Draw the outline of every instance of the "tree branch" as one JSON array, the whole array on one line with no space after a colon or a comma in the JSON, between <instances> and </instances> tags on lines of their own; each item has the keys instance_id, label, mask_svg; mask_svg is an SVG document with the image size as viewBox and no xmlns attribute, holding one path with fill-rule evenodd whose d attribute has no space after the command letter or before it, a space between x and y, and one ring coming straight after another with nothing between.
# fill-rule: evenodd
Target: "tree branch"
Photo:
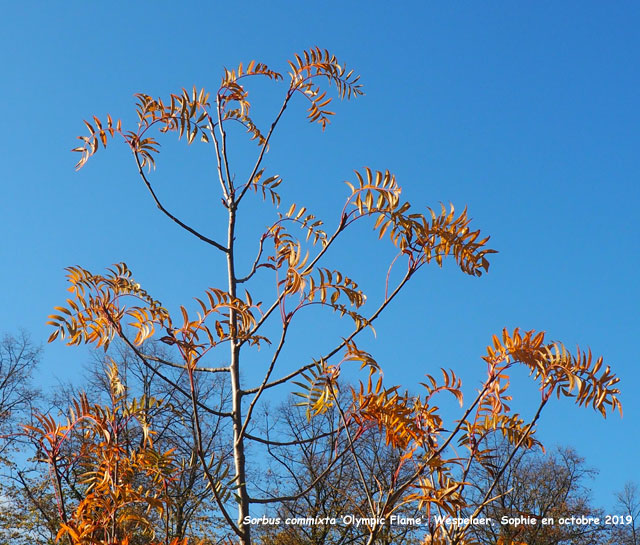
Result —
<instances>
[{"instance_id":1,"label":"tree branch","mask_svg":"<svg viewBox=\"0 0 640 545\"><path fill-rule=\"evenodd\" d=\"M159 357L146 354L143 354L146 359L171 367L182 370L187 370L187 366L178 364L164 359ZM201 367L199 366L192 369L196 372L218 373L225 372L229 372L229 367Z\"/></svg>"},{"instance_id":2,"label":"tree branch","mask_svg":"<svg viewBox=\"0 0 640 545\"><path fill-rule=\"evenodd\" d=\"M340 350L376 319L386 307L396 296L415 271L409 269L400 283L396 287L392 293L367 320L367 324L357 328L336 347L320 359L327 360L334 356ZM271 388L288 382L297 376L314 367L316 363L310 363L283 377L265 385L264 389ZM243 391L246 394L255 393L259 390L256 388Z\"/></svg>"},{"instance_id":3,"label":"tree branch","mask_svg":"<svg viewBox=\"0 0 640 545\"><path fill-rule=\"evenodd\" d=\"M269 143L269 141L279 121L285 110L292 95L292 93L288 92L279 112L273 122L262 146L258 157L253 169L250 174L246 183L236 201L239 204L242 199L251 185L252 181L257 173Z\"/></svg>"},{"instance_id":4,"label":"tree branch","mask_svg":"<svg viewBox=\"0 0 640 545\"><path fill-rule=\"evenodd\" d=\"M307 439L298 439L290 441L283 441L285 442L270 440L272 439L258 437L251 434L245 432L244 437L250 440L271 446L292 446L301 444L306 443L311 443L323 438L331 436L337 433L336 429L331 431L323 433Z\"/></svg>"},{"instance_id":5,"label":"tree branch","mask_svg":"<svg viewBox=\"0 0 640 545\"><path fill-rule=\"evenodd\" d=\"M227 253L228 249L217 242L203 235L194 229L184 223L172 214L163 206L159 200L143 170L142 165L138 156L137 152L134 151L135 160L138 167L138 171L142 179L150 193L156 205L164 214L181 227L203 241L213 246L223 252Z\"/></svg>"},{"instance_id":6,"label":"tree branch","mask_svg":"<svg viewBox=\"0 0 640 545\"><path fill-rule=\"evenodd\" d=\"M288 328L288 324L286 321L283 325L282 331L279 343L273 356L272 360L263 380L254 397L251 401L247 411L243 425L239 435L239 439L243 438L249 424L254 409L257 402L265 388L265 387L274 368L280 353L284 345Z\"/></svg>"},{"instance_id":7,"label":"tree branch","mask_svg":"<svg viewBox=\"0 0 640 545\"><path fill-rule=\"evenodd\" d=\"M259 267L259 261L263 252L263 248L264 242L266 238L266 234L263 234L260 239L259 246L259 250L257 256L254 261L250 271L245 277L237 279L236 281L238 284L243 283L249 280L255 273Z\"/></svg>"},{"instance_id":8,"label":"tree branch","mask_svg":"<svg viewBox=\"0 0 640 545\"><path fill-rule=\"evenodd\" d=\"M229 190L225 182L224 176L222 170L222 161L220 153L219 144L215 132L215 124L209 113L207 113L207 118L209 122L209 130L214 144L214 148L216 153L216 162L218 174L219 183L220 183L224 198L227 202L229 199Z\"/></svg>"},{"instance_id":9,"label":"tree branch","mask_svg":"<svg viewBox=\"0 0 640 545\"><path fill-rule=\"evenodd\" d=\"M138 348L126 337L119 326L116 324L111 316L107 314L109 320L118 332L119 337L125 342L147 368L151 370L153 373L186 397L190 399L190 393L180 386L175 382L161 372L147 361L146 356L140 352ZM198 402L199 407L207 412L216 416L225 417L230 417L231 413L219 411L210 408L200 402Z\"/></svg>"}]
</instances>

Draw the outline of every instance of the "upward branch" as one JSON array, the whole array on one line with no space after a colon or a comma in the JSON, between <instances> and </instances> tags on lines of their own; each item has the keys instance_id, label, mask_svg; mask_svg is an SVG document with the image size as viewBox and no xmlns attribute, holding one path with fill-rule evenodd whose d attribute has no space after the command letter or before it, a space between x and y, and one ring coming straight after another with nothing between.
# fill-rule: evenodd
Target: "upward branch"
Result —
<instances>
[{"instance_id":1,"label":"upward branch","mask_svg":"<svg viewBox=\"0 0 640 545\"><path fill-rule=\"evenodd\" d=\"M214 240L203 235L199 232L186 224L172 214L162 205L143 170L142 164L137 153L134 154L139 174L151 195L156 205L164 214L181 227L201 240L221 251L227 253L229 249Z\"/></svg>"}]
</instances>

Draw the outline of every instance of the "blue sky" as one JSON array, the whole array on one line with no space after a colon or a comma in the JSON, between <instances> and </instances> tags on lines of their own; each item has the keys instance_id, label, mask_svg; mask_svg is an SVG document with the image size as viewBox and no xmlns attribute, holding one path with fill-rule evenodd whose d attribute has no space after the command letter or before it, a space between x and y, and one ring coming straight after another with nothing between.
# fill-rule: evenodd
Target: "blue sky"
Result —
<instances>
[{"instance_id":1,"label":"blue sky","mask_svg":"<svg viewBox=\"0 0 640 545\"><path fill-rule=\"evenodd\" d=\"M635 394L640 376L637 357L639 292L639 107L640 5L629 2L539 2L447 3L407 2L394 6L386 2L270 2L216 3L114 2L99 6L73 1L5 3L0 28L3 113L1 131L0 330L27 329L38 343L47 340L46 315L66 297L63 267L76 264L98 271L113 263L126 260L143 286L171 308L221 282L219 259L159 215L144 192L124 145L101 152L79 173L74 172L76 136L84 132L83 119L108 113L131 122L135 91L162 97L193 84L215 90L223 67L255 59L284 71L290 55L315 45L329 49L361 75L366 96L336 106L337 116L325 133L305 122L304 103L293 104L273 141L268 166L287 180L287 199L306 204L329 224L346 196L344 182L363 166L395 172L407 198L417 209L451 202L460 208L467 204L475 225L491 236L491 246L499 251L487 276L474 280L450 266L425 270L398 300L366 344L386 369L386 380L412 387L440 366L455 368L463 378L469 396L482 377L484 348L503 327L543 330L569 347L588 346L606 358L621 379L624 419L612 415L606 422L593 411L575 408L566 400L553 403L541 420L540 435L547 444L571 445L601 472L593 486L597 502L607 506L626 480L640 481L637 461L640 402ZM205 152L167 140L154 178L163 197L176 213L212 233L221 225ZM333 256L334 262L375 294L381 261L374 234L363 228ZM57 344L46 346L38 378L46 385L78 376L87 352ZM278 107L278 92L261 83L253 88L255 120L266 123ZM517 411L532 412L536 387L519 376L515 385ZM337 326L309 322L319 349ZM242 176L251 148L240 147L233 159ZM292 344L291 357L310 349L306 341ZM246 216L247 233L259 227Z\"/></svg>"}]
</instances>

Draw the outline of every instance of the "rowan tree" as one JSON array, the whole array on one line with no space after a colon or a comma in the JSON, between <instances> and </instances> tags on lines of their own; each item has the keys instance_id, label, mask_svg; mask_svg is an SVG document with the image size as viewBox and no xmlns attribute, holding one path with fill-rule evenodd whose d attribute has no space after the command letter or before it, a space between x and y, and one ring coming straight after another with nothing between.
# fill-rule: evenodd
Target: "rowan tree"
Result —
<instances>
[{"instance_id":1,"label":"rowan tree","mask_svg":"<svg viewBox=\"0 0 640 545\"><path fill-rule=\"evenodd\" d=\"M272 504L280 504L293 498L262 496L248 477L249 454L274 442L255 434L257 409L266 392L295 389L310 419L336 407L344 448L336 450L318 473L317 482L324 480L341 457L351 456L364 491L370 523L364 529L366 543L374 543L382 530L384 519L410 502L429 516L436 512L454 516L466 508L465 475L472 462L489 454L479 446L488 434L501 433L518 449L535 445L534 429L541 412L553 395L574 398L579 405L590 406L604 415L619 408L617 379L603 361L587 351L568 352L561 343L546 341L544 332L507 330L494 337L483 358L488 372L475 397L464 405L460 381L452 369L427 375L419 396L384 383L379 362L356 343L423 267L453 260L463 273L479 277L489 269L488 238L472 227L466 208L457 213L452 206L418 212L402 199L400 186L392 173L365 168L355 172L333 225L325 223L296 202L280 209L283 179L269 171L265 163L272 137L284 113L298 101L306 103L308 120L326 129L333 112L329 110L332 89L343 100L363 95L358 76L328 52L314 47L288 62L288 77L254 61L223 73L222 82L212 96L204 89L180 92L163 99L137 94L137 124L129 130L109 115L85 122L89 134L80 137L78 169L116 137L131 150L138 174L158 209L175 224L219 255L227 274L224 287L212 287L174 313L139 285L126 263L115 264L104 273L93 273L79 266L68 267L70 299L51 316L52 339L61 338L71 345L89 343L105 348L119 337L147 368L189 401L196 457L228 533L245 545L252 543L250 516ZM200 141L212 151L220 194L218 210L226 219L226 232L206 234L171 212L157 192L152 176L159 150L159 137L173 132L190 144ZM354 279L330 264L330 250L355 223L370 221L381 244L389 242L394 254L380 279L383 296L372 305ZM282 362L283 350L300 316L309 309L332 312L350 323L350 332L335 342L334 347L296 366ZM396 451L398 460L390 477L370 485L354 444L369 428L377 428L388 446ZM252 120L247 83L258 77L284 84L283 101L271 124L263 131ZM512 412L508 404L509 371L516 365L525 365L538 385L541 400L531 420ZM273 214L257 242L257 252L250 257L238 241L241 209L256 195ZM230 161L231 127L242 125L258 147L246 177L237 175L242 165ZM206 444L202 431L205 420L226 418L232 430L232 463ZM229 386L230 404L212 405L199 397L197 375L218 373ZM431 526L429 543L466 543L468 527ZM349 365L361 369L362 379L350 392L348 404L340 402L340 375ZM436 404L442 395L453 395L464 408L459 418L445 425ZM172 349L172 358L159 361L145 352L145 342L154 338ZM51 424L43 437L57 445L64 427ZM263 361L261 378L244 366L249 359ZM177 368L186 378L186 386L172 379L164 371ZM495 484L490 485L477 507L478 512L491 500ZM272 290L256 295L270 273ZM462 457L452 447L466 451Z\"/></svg>"}]
</instances>

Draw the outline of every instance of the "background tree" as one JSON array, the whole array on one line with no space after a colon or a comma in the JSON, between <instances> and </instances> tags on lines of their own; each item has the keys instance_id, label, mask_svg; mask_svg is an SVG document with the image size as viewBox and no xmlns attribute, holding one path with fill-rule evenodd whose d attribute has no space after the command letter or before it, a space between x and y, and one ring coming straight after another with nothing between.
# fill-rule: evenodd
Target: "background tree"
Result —
<instances>
[{"instance_id":1,"label":"background tree","mask_svg":"<svg viewBox=\"0 0 640 545\"><path fill-rule=\"evenodd\" d=\"M383 434L376 428L365 429L353 444L357 456L345 456L336 460L325 478L317 479L336 452L348 448L349 442L341 423L339 411L335 406L318 416L308 419L305 408L300 406L293 398L265 416L266 438L278 437L279 445L273 440L267 447L269 459L263 494L273 497L290 497L292 500L282 500L275 510L266 512L269 517L278 517L284 521L287 517L324 519L334 517L338 518L338 524L296 525L266 525L258 535L264 544L305 543L312 545L334 545L363 542L368 538L367 526L344 525L339 516L349 515L362 518L369 516L369 506L359 471L366 477L367 489L387 488L400 461L398 451L386 444ZM408 544L420 542L421 525L387 524L378 534L377 542L381 544L403 543ZM397 511L396 515L408 517L421 517L415 505L407 505ZM351 433L356 433L356 425L351 425ZM346 394L342 393L343 403L347 403Z\"/></svg>"},{"instance_id":2,"label":"background tree","mask_svg":"<svg viewBox=\"0 0 640 545\"><path fill-rule=\"evenodd\" d=\"M96 544L129 543L133 544L144 543L147 536L156 537L150 522L156 512L161 518L166 511L168 485L176 470L172 451L161 452L154 446L146 417L150 409L160 403L153 398L127 399L116 365L112 364L108 371L110 382L110 402L103 405L91 404L85 394L73 399L65 422L61 424L51 417L43 414L36 414L37 425L26 426L32 437L38 439L43 458L49 465L60 525L56 539L65 538L69 543ZM64 449L74 434L80 436L79 449L68 456L64 456ZM73 507L68 504L63 486L66 481L78 498ZM79 474L78 480L72 483L66 478L73 466ZM131 442L133 427L140 429L139 441ZM168 527L165 526L164 543L169 543Z\"/></svg>"},{"instance_id":3,"label":"background tree","mask_svg":"<svg viewBox=\"0 0 640 545\"><path fill-rule=\"evenodd\" d=\"M31 384L31 378L39 362L41 350L33 344L26 332L22 331L16 335L4 334L0 342L0 544L47 543L56 527L54 517L49 528L45 514L34 509L23 483L30 479L26 470L25 438L19 433L21 424L29 421L31 412L39 397L39 391ZM31 490L36 495L42 491Z\"/></svg>"},{"instance_id":4,"label":"background tree","mask_svg":"<svg viewBox=\"0 0 640 545\"><path fill-rule=\"evenodd\" d=\"M28 418L32 406L38 394L37 390L31 385L31 376L39 361L41 350L33 345L27 333L23 331L16 335L4 334L0 341L0 456L10 447L9 439L14 440L15 427Z\"/></svg>"},{"instance_id":5,"label":"background tree","mask_svg":"<svg viewBox=\"0 0 640 545\"><path fill-rule=\"evenodd\" d=\"M186 536L204 538L221 525L210 502L210 496L195 457L190 412L185 400L141 364L126 346L115 342L106 353L96 352L87 369L88 377L83 386L59 386L49 402L48 417L52 421L68 415L70 399L91 399L95 407L114 409L114 386L118 387L117 403L122 411L131 413L132 408L143 426L127 424L127 418L118 418L111 423L118 428L118 444L127 452L137 452L152 438L153 448L159 452L171 452L172 476L164 482L162 511L137 509L136 517L145 516L145 529L129 539L131 545L149 544L162 535L183 540ZM24 520L29 522L30 532L45 535L41 543L53 543L59 530L62 510L55 507L59 504L64 508L63 521L73 517L93 487L87 479L87 464L94 463L84 453L97 446L92 444L82 421L91 418L89 413L78 419L76 414L57 430L49 427L51 441L58 435L58 460L64 460L64 471L58 471L58 482L50 482L51 460L43 452L21 467L22 480L18 482L17 491L21 493ZM209 445L215 442L217 452L228 451L226 432L220 428L218 418L218 426L210 429L203 426L202 433ZM225 396L224 385L208 384L209 376L202 376L197 386L201 399L207 403L214 396ZM149 492L153 490L143 469L134 467L135 481ZM161 360L167 352L151 344L145 348L150 357ZM32 427L30 437L39 448L43 438ZM178 374L169 369L168 373L180 382ZM117 377L112 373L117 361Z\"/></svg>"},{"instance_id":6,"label":"background tree","mask_svg":"<svg viewBox=\"0 0 640 545\"><path fill-rule=\"evenodd\" d=\"M494 544L501 538L508 544L510 540L531 545L593 545L607 543L609 533L607 526L581 525L572 526L558 524L558 518L576 516L599 517L604 521L603 509L593 507L587 485L597 472L586 466L584 459L571 449L559 447L548 453L530 450L518 453L499 478L494 490L495 501L488 504L481 514L498 522L505 516L509 518L524 517L535 517L539 523L532 525L477 525L472 527L472 535L482 544ZM492 450L491 456L474 465L468 477L477 491L477 497L481 497L496 477L497 469L504 466L504 461L510 456L513 448L504 442ZM552 518L556 524L544 525L539 522L544 518Z\"/></svg>"},{"instance_id":7,"label":"background tree","mask_svg":"<svg viewBox=\"0 0 640 545\"><path fill-rule=\"evenodd\" d=\"M147 399L155 398L162 399L162 403L147 409L145 419L153 435L154 446L162 451L171 451L176 466L180 469L168 483L166 510L162 519L154 521L155 533L159 535L166 525L170 536L182 539L186 537L203 538L210 536L214 530L224 524L211 500L206 481L198 462L193 429L192 415L186 398L140 362L139 358L122 342L114 342L107 352L96 351L94 360L89 368L88 395L95 399L103 399L110 389L104 373L112 361L116 360L127 397L143 396ZM221 417L201 422L201 434L208 450L213 450L223 459L232 455L229 446L229 431ZM216 375L198 374L195 383L197 397L204 403L223 407L229 404L228 388ZM148 357L154 359L157 369L170 357L168 350L158 343L149 343L145 348ZM185 378L176 369L165 369L168 376L185 390L190 387ZM129 443L139 441L139 435L128 438Z\"/></svg>"},{"instance_id":8,"label":"background tree","mask_svg":"<svg viewBox=\"0 0 640 545\"><path fill-rule=\"evenodd\" d=\"M68 268L71 298L51 316L52 339L61 338L71 345L91 343L104 348L120 337L146 367L189 401L196 456L212 497L229 531L244 545L251 544L251 510L295 499L264 496L250 480L249 444L276 445L267 438L254 435L256 409L264 394L295 382L310 419L336 407L346 445L333 454L317 477L323 480L340 457L351 456L365 493L368 516L377 522L412 501L429 516L433 511L456 515L466 507L464 475L475 459L488 455L478 446L490 433L501 433L518 449L534 446L533 429L552 394L575 398L578 405L589 405L604 415L619 408L615 375L588 351L571 354L560 343L545 341L544 332L503 331L486 350L487 375L476 395L451 426L445 426L436 401L443 395L451 395L463 405L460 381L453 371L442 371L442 378L427 376L420 396L383 383L380 364L356 343L423 266L452 259L465 274L480 276L489 269L488 238L473 230L466 209L457 214L452 206L419 214L401 196L401 189L392 173L365 169L355 174L333 228L325 232L323 222L295 203L284 213L267 208L271 215L252 255L238 242L241 210L252 192L277 209L281 201L281 177L266 174L264 160L275 129L294 97L306 101L308 119L326 129L330 119L328 88L333 86L341 99L362 95L358 77L328 52L313 48L289 60L289 76L282 103L272 123L262 132L251 119L246 81L257 76L277 82L284 79L280 73L254 61L226 71L212 101L205 90L183 91L164 100L137 94L138 125L128 131L110 116L85 123L90 134L81 137L79 168L114 136L121 137L133 154L141 180L162 214L220 254L226 271L225 288L210 288L195 302L196 312L183 306L174 315L139 285L124 262L99 275L77 266ZM189 143L201 140L215 157L226 231L222 238L204 234L173 214L163 203L149 177L160 145L151 131L175 132ZM350 276L325 264L334 245L354 223L370 219L379 238L390 239L392 251L387 272L380 278L383 295L372 304ZM350 323L348 332L328 349L300 363L300 355L284 360L285 347L301 314L313 309L329 310ZM391 479L371 489L355 444L368 430L377 428L397 456ZM508 403L509 372L516 365L524 365L538 382L542 400L531 420L512 413ZM230 164L229 137L233 126L243 126L259 148L244 177ZM232 430L232 463L202 436L206 420L227 419ZM219 374L228 384L231 403L212 405L202 399L196 376L202 373ZM344 366L359 366L364 375L343 406L338 383ZM159 361L145 351L145 343L156 336L173 350L172 359ZM447 530L433 527L433 539L463 544L468 529ZM374 521L366 528L368 544L376 541L384 525ZM165 368L179 369L188 387L164 374ZM454 440L467 449L466 459L453 452ZM258 282L258 275L271 270L272 283ZM491 500L491 486L477 508ZM250 208L253 225L262 215Z\"/></svg>"},{"instance_id":9,"label":"background tree","mask_svg":"<svg viewBox=\"0 0 640 545\"><path fill-rule=\"evenodd\" d=\"M638 545L640 542L640 531L638 525L640 518L640 490L637 484L633 482L627 482L622 490L616 494L616 505L617 509L614 514L619 515L632 517L629 524L625 519L624 524L613 525L613 536L612 543L619 545Z\"/></svg>"}]
</instances>

